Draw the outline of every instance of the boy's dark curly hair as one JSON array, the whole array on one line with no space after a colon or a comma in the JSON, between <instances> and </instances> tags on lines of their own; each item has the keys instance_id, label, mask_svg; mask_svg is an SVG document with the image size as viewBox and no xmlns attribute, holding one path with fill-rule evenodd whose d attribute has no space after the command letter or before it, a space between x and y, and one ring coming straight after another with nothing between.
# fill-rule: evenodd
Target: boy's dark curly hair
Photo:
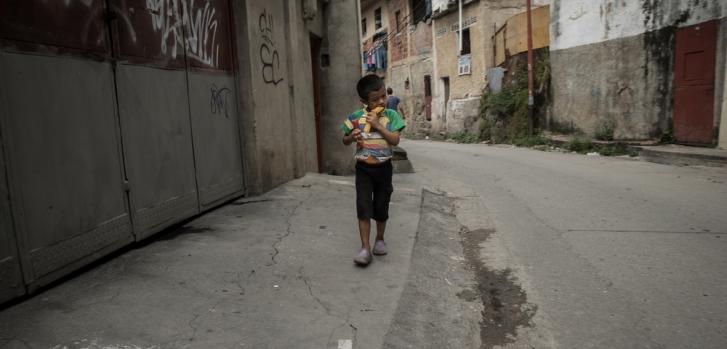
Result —
<instances>
[{"instance_id":1,"label":"boy's dark curly hair","mask_svg":"<svg viewBox=\"0 0 727 349\"><path fill-rule=\"evenodd\" d=\"M383 80L378 76L374 74L370 74L361 78L356 85L356 89L359 96L363 101L367 101L369 93L381 89L384 85Z\"/></svg>"}]
</instances>

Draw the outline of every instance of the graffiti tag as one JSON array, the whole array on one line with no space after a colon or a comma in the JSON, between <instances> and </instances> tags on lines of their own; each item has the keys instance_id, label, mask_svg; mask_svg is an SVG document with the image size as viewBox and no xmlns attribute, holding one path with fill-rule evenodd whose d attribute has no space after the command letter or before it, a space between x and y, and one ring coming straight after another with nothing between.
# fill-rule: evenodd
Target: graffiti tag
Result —
<instances>
[{"instance_id":1,"label":"graffiti tag","mask_svg":"<svg viewBox=\"0 0 727 349\"><path fill-rule=\"evenodd\" d=\"M273 16L265 10L259 15L259 27L263 40L263 42L260 47L260 58L263 65L262 70L262 75L264 82L276 85L284 79L279 76L280 64L280 58L273 39Z\"/></svg>"},{"instance_id":2,"label":"graffiti tag","mask_svg":"<svg viewBox=\"0 0 727 349\"><path fill-rule=\"evenodd\" d=\"M216 41L218 23L215 17L217 11L210 6L210 2L205 2L204 7L197 7L196 0L146 0L146 6L152 18L153 31L162 33L160 45L162 54L169 54L174 60L182 49L186 49L187 57L198 62L211 67L217 67L219 62L219 45Z\"/></svg>"},{"instance_id":3,"label":"graffiti tag","mask_svg":"<svg viewBox=\"0 0 727 349\"><path fill-rule=\"evenodd\" d=\"M214 114L222 114L224 111L224 116L229 119L228 104L228 98L232 90L223 87L219 90L217 86L213 84L210 90L210 111Z\"/></svg>"}]
</instances>

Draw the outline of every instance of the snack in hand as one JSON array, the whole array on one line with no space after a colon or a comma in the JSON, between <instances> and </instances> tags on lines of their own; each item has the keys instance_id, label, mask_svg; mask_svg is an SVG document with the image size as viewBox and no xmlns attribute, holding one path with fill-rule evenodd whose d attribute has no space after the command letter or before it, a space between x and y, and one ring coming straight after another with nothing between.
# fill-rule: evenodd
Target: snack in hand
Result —
<instances>
[{"instance_id":1,"label":"snack in hand","mask_svg":"<svg viewBox=\"0 0 727 349\"><path fill-rule=\"evenodd\" d=\"M372 111L378 115L384 110L384 108L380 106L375 108ZM369 123L365 123L364 130L365 133L369 133L371 128L371 126Z\"/></svg>"}]
</instances>

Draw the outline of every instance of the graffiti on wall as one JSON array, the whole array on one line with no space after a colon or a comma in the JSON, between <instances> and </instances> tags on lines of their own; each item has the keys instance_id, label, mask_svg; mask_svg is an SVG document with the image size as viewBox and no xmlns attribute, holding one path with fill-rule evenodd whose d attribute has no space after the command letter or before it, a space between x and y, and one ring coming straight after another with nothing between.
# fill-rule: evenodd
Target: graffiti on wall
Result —
<instances>
[{"instance_id":1,"label":"graffiti on wall","mask_svg":"<svg viewBox=\"0 0 727 349\"><path fill-rule=\"evenodd\" d=\"M262 65L262 76L265 83L276 85L284 80L280 75L280 58L277 49L273 40L273 26L274 28L273 16L265 10L259 15L259 28L263 41L260 47L260 57Z\"/></svg>"},{"instance_id":2,"label":"graffiti on wall","mask_svg":"<svg viewBox=\"0 0 727 349\"><path fill-rule=\"evenodd\" d=\"M218 26L218 22L216 18L217 10L211 6L209 2L203 0L204 6L200 6L196 0L146 0L146 7L151 15L153 28L155 32L161 33L160 46L162 54L169 55L175 59L185 47L188 58L210 67L217 67L219 63L219 44L216 37Z\"/></svg>"},{"instance_id":3,"label":"graffiti on wall","mask_svg":"<svg viewBox=\"0 0 727 349\"><path fill-rule=\"evenodd\" d=\"M210 89L211 96L210 97L210 110L212 114L224 114L225 118L229 118L228 106L229 102L229 97L231 93L231 90L225 87L219 89L214 83Z\"/></svg>"}]
</instances>

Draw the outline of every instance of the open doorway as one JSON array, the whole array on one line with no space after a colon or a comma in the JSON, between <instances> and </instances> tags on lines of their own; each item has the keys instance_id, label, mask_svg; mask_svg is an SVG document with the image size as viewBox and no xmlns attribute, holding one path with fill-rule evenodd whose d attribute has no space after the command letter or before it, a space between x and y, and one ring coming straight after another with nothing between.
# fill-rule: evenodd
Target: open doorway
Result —
<instances>
[{"instance_id":1,"label":"open doorway","mask_svg":"<svg viewBox=\"0 0 727 349\"><path fill-rule=\"evenodd\" d=\"M443 109L441 115L442 115L442 119L446 121L446 115L448 106L448 102L450 93L450 84L449 77L443 77L441 78L443 87L444 97Z\"/></svg>"},{"instance_id":2,"label":"open doorway","mask_svg":"<svg viewBox=\"0 0 727 349\"><path fill-rule=\"evenodd\" d=\"M321 122L321 104L320 81L320 74L321 64L320 59L321 43L321 39L313 35L310 36L311 60L313 87L314 101L314 118L316 133L317 167L318 172L322 174L323 170L322 142L321 139L322 135Z\"/></svg>"},{"instance_id":3,"label":"open doorway","mask_svg":"<svg viewBox=\"0 0 727 349\"><path fill-rule=\"evenodd\" d=\"M432 115L431 108L432 103L431 80L431 76L429 75L425 75L424 78L424 85L425 107L425 113L426 119L427 121L431 121L431 113Z\"/></svg>"}]
</instances>

